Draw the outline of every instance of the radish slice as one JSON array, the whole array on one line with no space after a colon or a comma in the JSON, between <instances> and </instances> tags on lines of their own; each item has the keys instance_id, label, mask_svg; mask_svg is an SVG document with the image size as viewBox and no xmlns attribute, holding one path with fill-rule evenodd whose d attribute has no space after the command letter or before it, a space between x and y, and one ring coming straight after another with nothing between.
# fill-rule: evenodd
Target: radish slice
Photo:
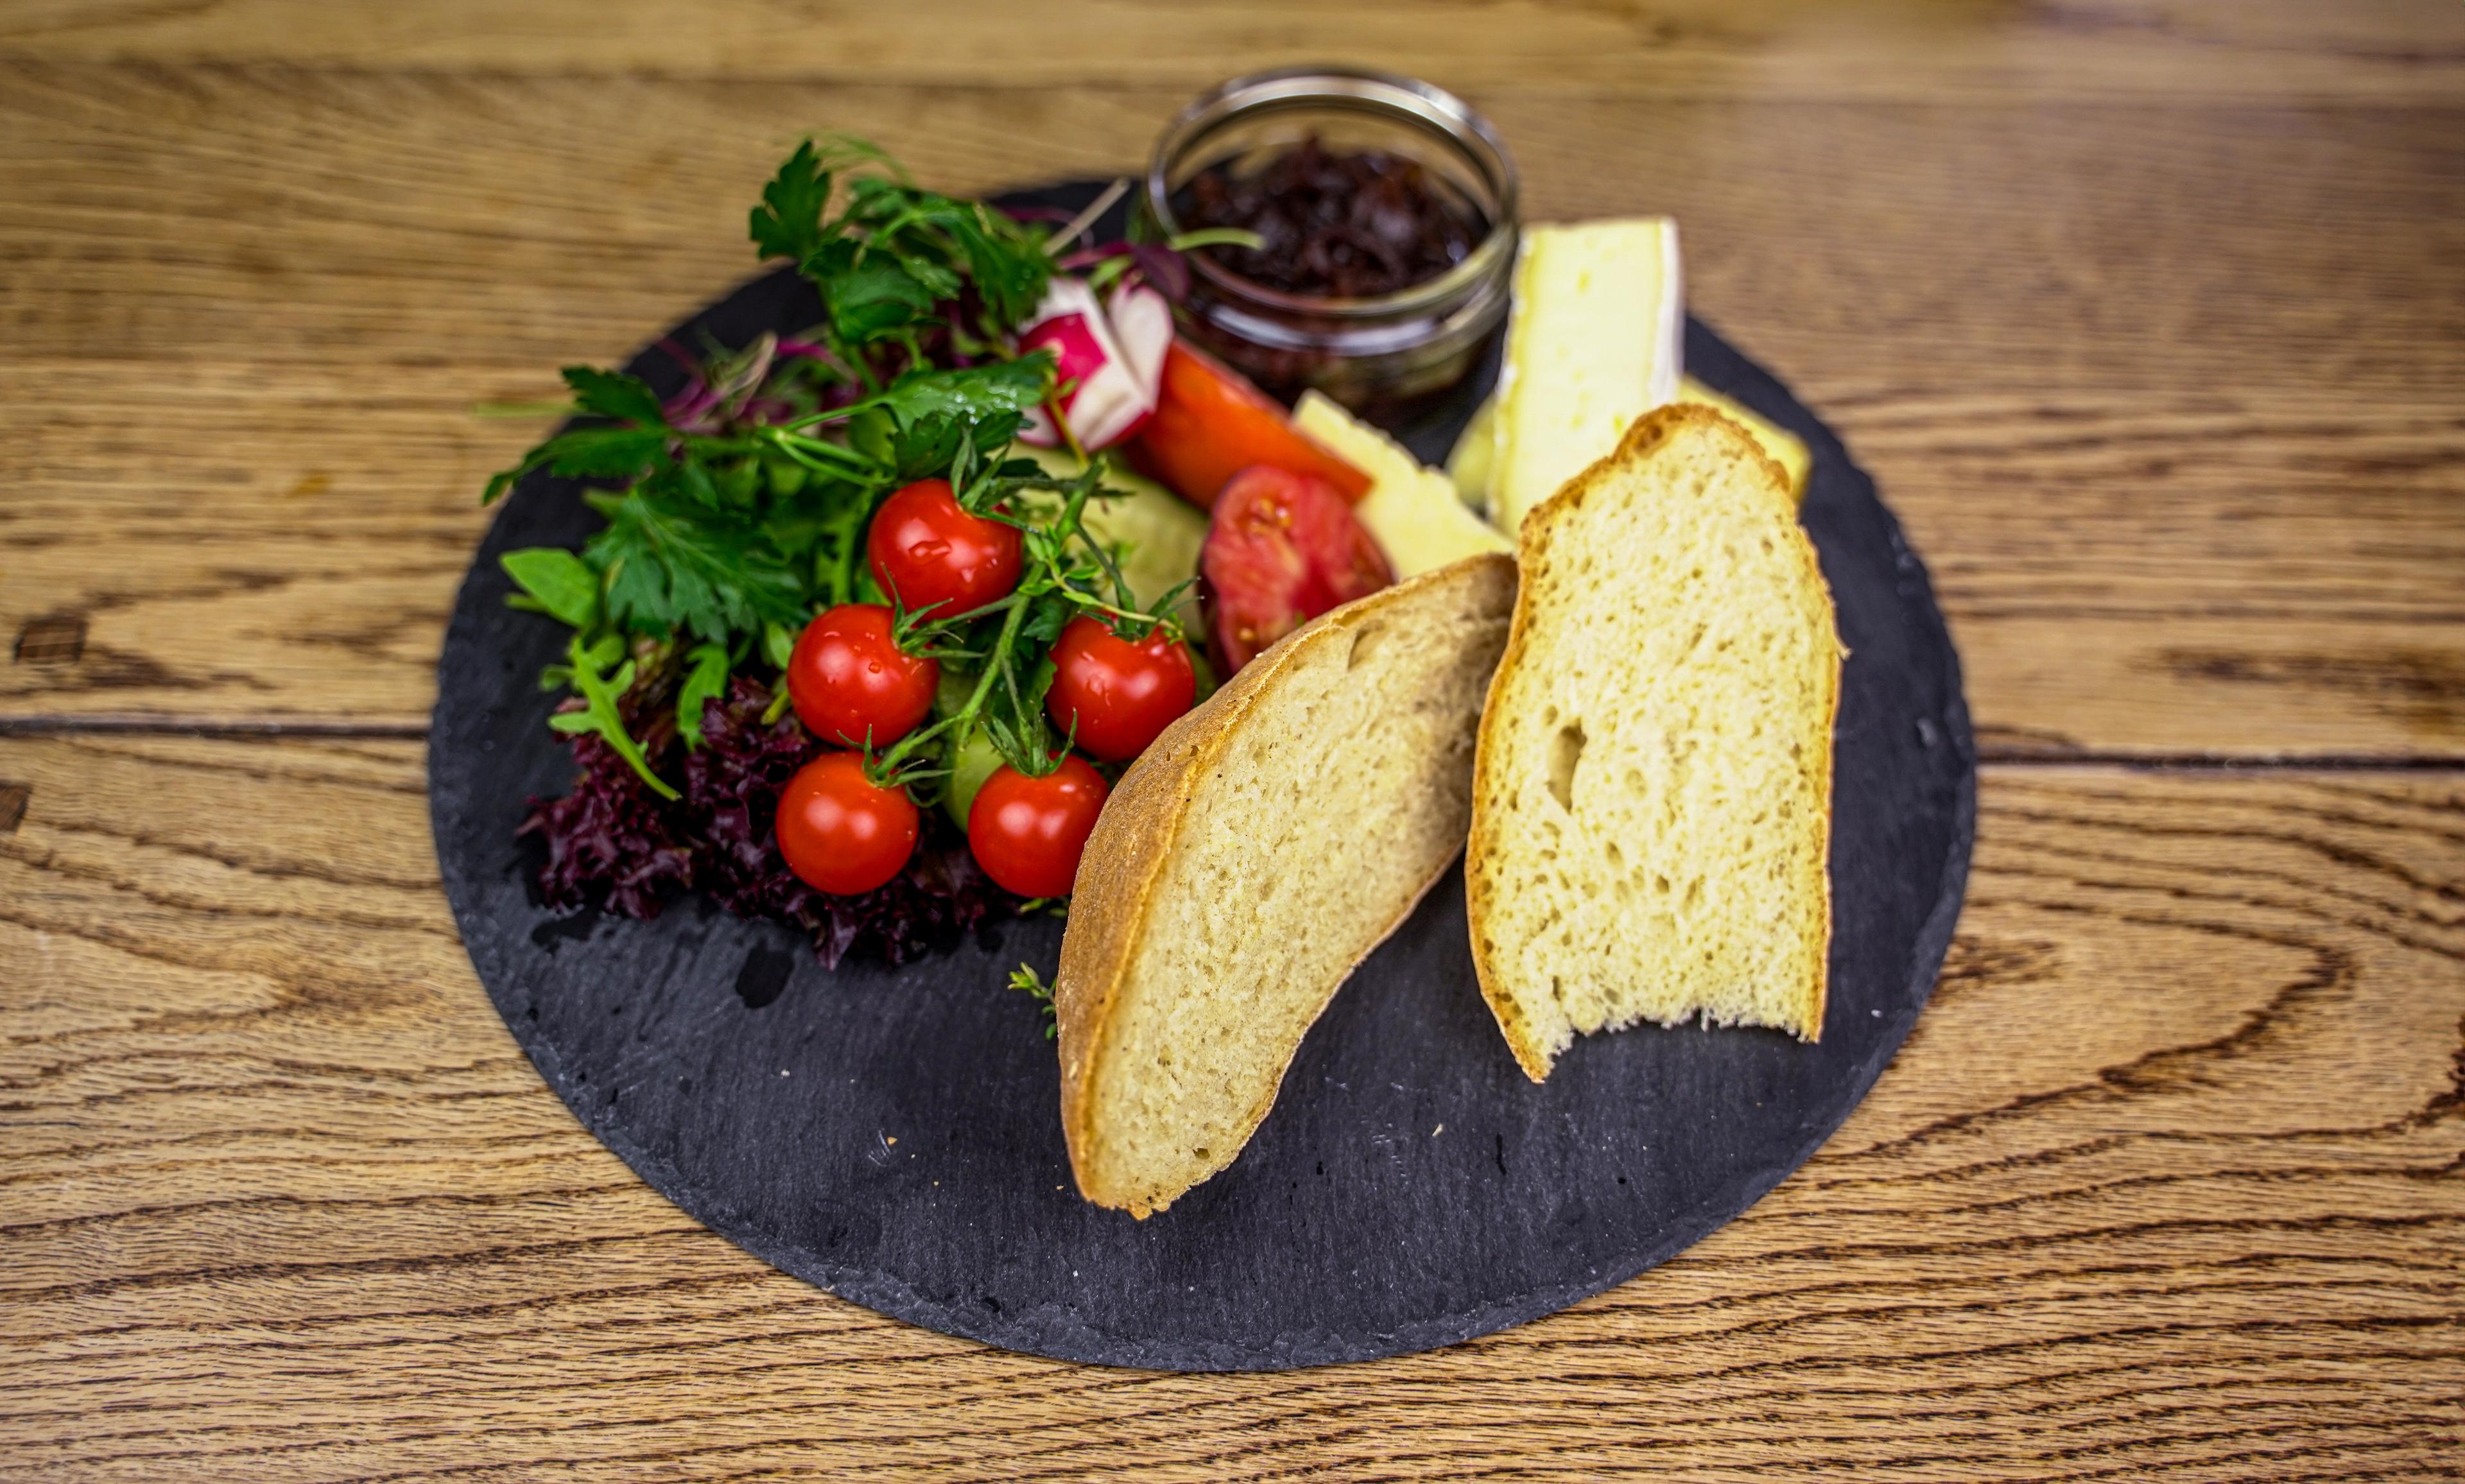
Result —
<instances>
[{"instance_id":1,"label":"radish slice","mask_svg":"<svg viewBox=\"0 0 2465 1484\"><path fill-rule=\"evenodd\" d=\"M1112 293L1106 306L1113 331L1149 404L1158 401L1166 360L1175 333L1171 306L1162 294L1143 283L1123 283Z\"/></svg>"},{"instance_id":2,"label":"radish slice","mask_svg":"<svg viewBox=\"0 0 2465 1484\"><path fill-rule=\"evenodd\" d=\"M1154 410L1154 382L1139 375L1093 292L1082 279L1062 277L1053 279L1032 323L1019 337L1022 352L1049 346L1057 358L1055 400L1079 446L1091 451L1111 446L1135 432ZM1032 410L1021 437L1032 444L1050 447L1060 441L1045 409Z\"/></svg>"}]
</instances>

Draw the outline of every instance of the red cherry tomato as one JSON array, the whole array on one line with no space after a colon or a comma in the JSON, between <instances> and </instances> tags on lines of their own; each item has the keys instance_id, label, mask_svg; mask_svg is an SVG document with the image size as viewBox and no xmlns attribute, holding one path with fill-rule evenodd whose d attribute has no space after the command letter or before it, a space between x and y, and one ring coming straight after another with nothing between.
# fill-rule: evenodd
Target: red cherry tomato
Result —
<instances>
[{"instance_id":1,"label":"red cherry tomato","mask_svg":"<svg viewBox=\"0 0 2465 1484\"><path fill-rule=\"evenodd\" d=\"M874 516L867 540L868 565L877 583L911 611L931 608L933 618L947 618L983 607L1009 593L1018 583L1022 563L1021 534L1014 526L968 513L958 503L948 481L935 478L911 483L891 496Z\"/></svg>"},{"instance_id":2,"label":"red cherry tomato","mask_svg":"<svg viewBox=\"0 0 2465 1484\"><path fill-rule=\"evenodd\" d=\"M1136 440L1127 446L1135 464L1202 508L1211 508L1232 477L1247 466L1267 465L1322 480L1347 500L1357 500L1370 488L1369 476L1293 427L1284 409L1237 373L1177 340L1167 350L1156 409Z\"/></svg>"},{"instance_id":3,"label":"red cherry tomato","mask_svg":"<svg viewBox=\"0 0 2465 1484\"><path fill-rule=\"evenodd\" d=\"M857 753L831 750L807 764L790 779L781 797L775 827L780 849L792 872L810 886L831 895L849 896L872 891L898 875L913 853L919 833L919 811L902 788L878 786L865 776L863 759Z\"/></svg>"},{"instance_id":4,"label":"red cherry tomato","mask_svg":"<svg viewBox=\"0 0 2465 1484\"><path fill-rule=\"evenodd\" d=\"M1229 675L1310 618L1392 583L1392 571L1375 542L1360 524L1339 494L1319 481L1273 467L1245 469L1227 484L1215 506L1201 556L1201 569L1210 589L1212 640L1224 674Z\"/></svg>"},{"instance_id":5,"label":"red cherry tomato","mask_svg":"<svg viewBox=\"0 0 2465 1484\"><path fill-rule=\"evenodd\" d=\"M1080 856L1109 790L1102 777L1084 760L1072 754L1051 774L1032 779L1004 764L980 787L969 812L968 840L976 860L997 884L1020 897L1057 897L1071 893Z\"/></svg>"},{"instance_id":6,"label":"red cherry tomato","mask_svg":"<svg viewBox=\"0 0 2465 1484\"><path fill-rule=\"evenodd\" d=\"M1101 761L1123 762L1139 756L1168 724L1190 709L1195 699L1195 674L1188 649L1160 629L1136 643L1118 636L1099 620L1082 615L1068 622L1050 653L1056 668L1047 700L1048 714L1079 749Z\"/></svg>"},{"instance_id":7,"label":"red cherry tomato","mask_svg":"<svg viewBox=\"0 0 2465 1484\"><path fill-rule=\"evenodd\" d=\"M786 676L794 710L807 727L822 740L849 746L883 747L915 728L929 714L939 681L939 662L905 654L893 640L893 612L878 604L848 604L833 608L812 620L796 642Z\"/></svg>"}]
</instances>

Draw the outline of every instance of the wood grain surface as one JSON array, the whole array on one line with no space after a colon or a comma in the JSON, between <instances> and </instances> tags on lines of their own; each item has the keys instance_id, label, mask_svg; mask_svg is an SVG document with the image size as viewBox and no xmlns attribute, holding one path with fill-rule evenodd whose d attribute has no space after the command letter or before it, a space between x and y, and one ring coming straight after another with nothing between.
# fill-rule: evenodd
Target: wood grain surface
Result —
<instances>
[{"instance_id":1,"label":"wood grain surface","mask_svg":"<svg viewBox=\"0 0 2465 1484\"><path fill-rule=\"evenodd\" d=\"M1919 105L1754 99L1590 100L1502 85L1479 95L1517 147L1541 216L1674 209L1684 222L1695 306L1843 431L1934 566L1989 754L2465 757L2465 308L2455 222L2465 219L2465 109L2033 100ZM816 124L860 128L903 150L927 178L964 188L1131 167L1184 87L1021 90L213 67L32 61L0 49L0 164L13 188L0 226L0 310L12 353L0 367L0 636L49 616L86 626L79 661L0 667L0 717L421 726L432 702L434 640L481 521L474 492L541 427L472 416L474 404L546 396L557 364L611 361L754 270L741 212L787 138ZM78 535L108 528L109 561Z\"/></svg>"},{"instance_id":2,"label":"wood grain surface","mask_svg":"<svg viewBox=\"0 0 2465 1484\"><path fill-rule=\"evenodd\" d=\"M1190 92L1242 71L1346 56L1467 87L1543 85L1586 96L1839 96L1894 99L2151 96L2200 99L2453 100L2465 78L2465 17L2441 0L2120 0L2026 5L2000 0L1867 0L1847 13L1819 0L1379 0L1332 8L1311 0L1201 0L1167 6L1133 0L1013 0L993 12L966 0L911 0L895 8L800 0L710 0L689 7L551 0L513 8L486 0L431 0L376 11L299 0L16 0L0 35L11 51L52 58L241 61L530 75L575 72L1020 89L1094 82Z\"/></svg>"},{"instance_id":3,"label":"wood grain surface","mask_svg":"<svg viewBox=\"0 0 2465 1484\"><path fill-rule=\"evenodd\" d=\"M2288 0L1449 0L914 3L14 0L0 17L0 1467L8 1480L892 1477L1255 1479L1478 1477L2321 1480L2465 1478L2465 10L2447 0L2316 5ZM1176 1377L1081 1368L999 1353L879 1318L766 1269L664 1204L572 1122L495 1020L455 936L429 845L422 742L443 618L483 521L474 492L540 429L470 410L550 392L558 364L611 361L754 269L738 231L748 196L788 141L812 127L868 132L953 189L1135 169L1155 128L1197 88L1247 67L1326 58L1374 62L1464 90L1507 134L1536 218L1667 210L1682 218L1693 305L1843 432L1928 561L1962 651L1988 766L1972 895L1937 996L1876 1092L1817 1159L1736 1223L1667 1266L1558 1317L1444 1352L1291 1376Z\"/></svg>"},{"instance_id":4,"label":"wood grain surface","mask_svg":"<svg viewBox=\"0 0 2465 1484\"><path fill-rule=\"evenodd\" d=\"M864 1474L932 1469L1013 1477L1279 1478L1340 1466L1364 1477L1566 1476L1670 1463L1701 1479L1860 1471L1894 1478L2432 1478L2457 1466L2465 1409L2465 778L2452 773L2136 771L2101 766L1988 769L1971 902L1938 997L1874 1094L1815 1161L1736 1224L1658 1272L1558 1317L1449 1351L1314 1374L1180 1379L1088 1369L995 1353L853 1310L728 1247L642 1187L540 1087L462 959L425 843L422 751L398 741L72 736L0 742L0 773L30 787L24 823L0 840L0 951L9 954L0 1276L0 1460L42 1479L500 1477L573 1460L608 1477L736 1477L796 1463Z\"/></svg>"}]
</instances>

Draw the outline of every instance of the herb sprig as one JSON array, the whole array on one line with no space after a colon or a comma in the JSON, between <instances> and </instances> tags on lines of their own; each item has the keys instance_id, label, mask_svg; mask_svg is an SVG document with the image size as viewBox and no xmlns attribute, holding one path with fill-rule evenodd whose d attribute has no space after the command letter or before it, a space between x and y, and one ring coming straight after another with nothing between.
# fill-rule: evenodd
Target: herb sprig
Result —
<instances>
[{"instance_id":1,"label":"herb sprig","mask_svg":"<svg viewBox=\"0 0 2465 1484\"><path fill-rule=\"evenodd\" d=\"M1124 638L1143 640L1160 628L1184 638L1174 612L1195 578L1187 580L1142 607L1113 552L1088 531L1083 520L1090 500L1106 497L1103 463L1090 461L1076 477L1056 477L1032 459L978 462L965 446L951 464L953 488L962 509L1012 525L1022 532L1023 576L1013 591L979 609L947 617L900 610L897 631L902 650L940 660L945 672L971 680L964 700L941 720L901 739L877 761L877 776L918 786L947 773L931 764L978 725L1008 764L1030 777L1051 773L1069 750L1071 738L1055 742L1043 707L1055 672L1048 652L1066 625L1081 613L1098 617Z\"/></svg>"},{"instance_id":2,"label":"herb sprig","mask_svg":"<svg viewBox=\"0 0 2465 1484\"><path fill-rule=\"evenodd\" d=\"M838 361L875 392L886 386L884 352L903 354L905 371L928 365L926 335L936 330L949 337L950 349L966 358L997 353L999 342L1035 308L1055 269L1044 235L982 203L948 197L915 187L891 158L864 141L834 135L818 144L807 140L781 166L749 217L749 235L765 257L789 257L821 293L827 316L823 330Z\"/></svg>"},{"instance_id":3,"label":"herb sprig","mask_svg":"<svg viewBox=\"0 0 2465 1484\"><path fill-rule=\"evenodd\" d=\"M1010 974L1007 987L1027 993L1039 1003L1040 1017L1047 1040L1057 1040L1057 1008L1053 986L1044 980L1033 965L1023 963Z\"/></svg>"}]
</instances>

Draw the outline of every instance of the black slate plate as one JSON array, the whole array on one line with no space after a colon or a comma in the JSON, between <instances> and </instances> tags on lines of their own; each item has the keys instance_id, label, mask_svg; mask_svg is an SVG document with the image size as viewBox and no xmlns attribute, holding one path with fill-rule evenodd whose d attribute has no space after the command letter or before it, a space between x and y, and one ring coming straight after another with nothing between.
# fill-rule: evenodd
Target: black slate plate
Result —
<instances>
[{"instance_id":1,"label":"black slate plate","mask_svg":"<svg viewBox=\"0 0 2465 1484\"><path fill-rule=\"evenodd\" d=\"M1648 1028L1580 1040L1540 1088L1521 1075L1477 994L1468 956L1460 875L1451 875L1355 976L1303 1045L1277 1106L1235 1165L1145 1223L1082 1204L1072 1187L1057 1119L1057 1066L1032 1001L1002 986L1014 963L1055 963L1060 925L1015 921L951 953L896 970L863 963L826 973L797 934L686 900L650 923L596 915L559 919L535 904L514 830L530 796L563 792L570 768L534 678L560 645L554 624L507 609L499 555L522 545L578 543L595 521L564 482L526 481L486 535L458 600L445 647L431 743L432 812L445 885L480 980L539 1071L590 1130L681 1208L776 1266L878 1312L1008 1348L1081 1362L1176 1369L1270 1369L1378 1357L1443 1345L1550 1313L1649 1269L1736 1215L1803 1161L1859 1100L1911 1027L1939 969L1961 902L1974 822L1974 756L1956 659L1920 562L1838 441L1776 381L1693 321L1685 348L1690 371L1795 431L1815 453L1806 511L1850 649L1837 728L1831 1001L1819 1045L1766 1031ZM818 318L811 291L783 273L749 283L673 333L736 344ZM1459 405L1406 435L1434 460L1483 388L1468 388ZM630 367L670 392L678 373L649 351ZM1014 199L1077 204L1087 190L1071 186Z\"/></svg>"}]
</instances>

